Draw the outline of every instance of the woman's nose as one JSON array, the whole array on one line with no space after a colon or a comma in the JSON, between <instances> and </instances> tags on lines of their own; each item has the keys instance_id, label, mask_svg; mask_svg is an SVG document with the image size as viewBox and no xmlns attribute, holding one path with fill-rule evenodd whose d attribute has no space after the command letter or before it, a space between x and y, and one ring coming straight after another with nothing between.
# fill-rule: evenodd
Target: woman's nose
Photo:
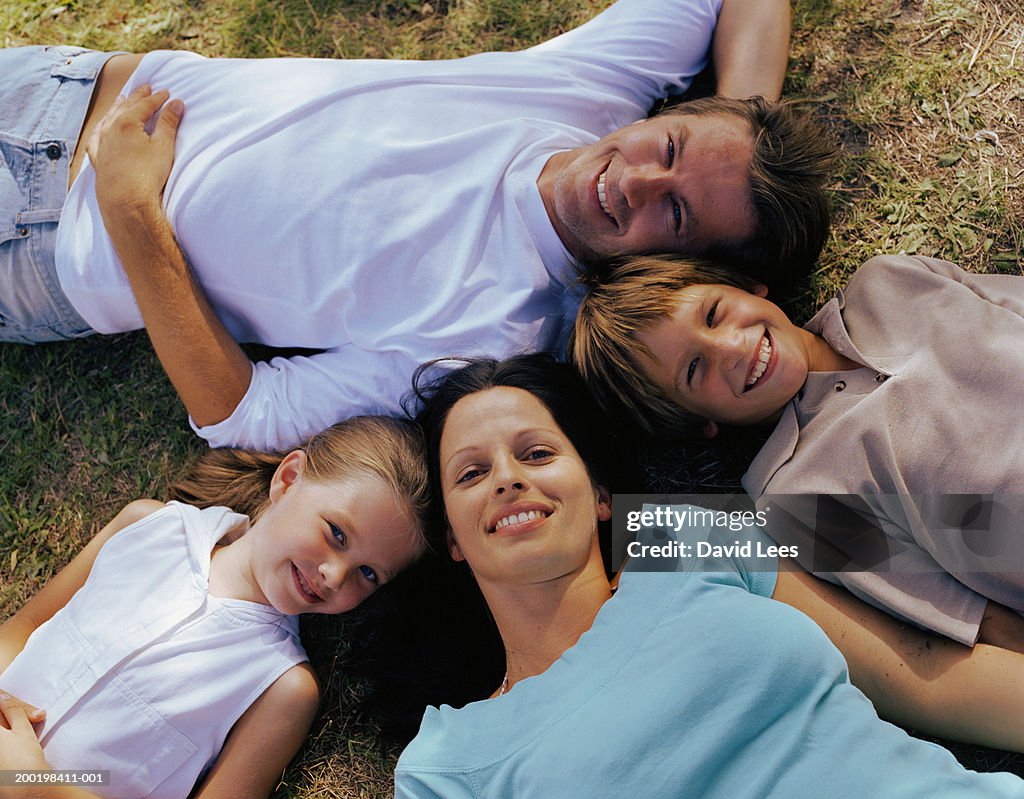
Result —
<instances>
[{"instance_id":1,"label":"woman's nose","mask_svg":"<svg viewBox=\"0 0 1024 799\"><path fill-rule=\"evenodd\" d=\"M505 457L496 462L492 470L493 491L497 495L502 495L509 491L522 491L528 486L519 461L513 457Z\"/></svg>"}]
</instances>

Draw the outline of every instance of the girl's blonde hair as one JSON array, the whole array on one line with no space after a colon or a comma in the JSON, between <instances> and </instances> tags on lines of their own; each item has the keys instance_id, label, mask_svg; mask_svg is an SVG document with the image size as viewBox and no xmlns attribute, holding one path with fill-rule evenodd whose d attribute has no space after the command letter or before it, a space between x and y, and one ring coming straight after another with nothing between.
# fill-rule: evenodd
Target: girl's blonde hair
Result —
<instances>
[{"instance_id":1,"label":"girl's blonde hair","mask_svg":"<svg viewBox=\"0 0 1024 799\"><path fill-rule=\"evenodd\" d=\"M412 423L384 416L361 416L344 420L313 436L300 447L306 454L306 476L316 482L341 480L360 472L369 472L383 479L406 505L423 539L428 511L428 483L424 447L421 433ZM182 479L170 488L170 497L199 507L226 506L255 520L268 507L271 479L286 453L226 448L210 450L203 454Z\"/></svg>"}]
</instances>

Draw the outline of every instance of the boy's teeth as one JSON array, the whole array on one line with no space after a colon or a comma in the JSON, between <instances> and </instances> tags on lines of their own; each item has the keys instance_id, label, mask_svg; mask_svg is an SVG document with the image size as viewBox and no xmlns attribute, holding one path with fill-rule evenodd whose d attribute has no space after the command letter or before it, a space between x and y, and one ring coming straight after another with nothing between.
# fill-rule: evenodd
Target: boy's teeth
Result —
<instances>
[{"instance_id":1,"label":"boy's teeth","mask_svg":"<svg viewBox=\"0 0 1024 799\"><path fill-rule=\"evenodd\" d=\"M748 388L754 385L763 375L766 369L771 356L772 350L770 342L767 336L763 336L761 343L757 363L746 384Z\"/></svg>"}]
</instances>

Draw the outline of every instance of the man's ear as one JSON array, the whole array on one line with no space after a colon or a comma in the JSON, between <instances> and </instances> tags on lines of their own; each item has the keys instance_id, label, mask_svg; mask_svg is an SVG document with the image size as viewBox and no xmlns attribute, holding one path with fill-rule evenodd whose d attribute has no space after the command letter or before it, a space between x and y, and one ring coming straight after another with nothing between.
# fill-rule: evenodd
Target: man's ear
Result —
<instances>
[{"instance_id":1,"label":"man's ear","mask_svg":"<svg viewBox=\"0 0 1024 799\"><path fill-rule=\"evenodd\" d=\"M612 505L611 496L607 489L603 486L596 486L597 510L597 517L599 521L609 521L612 517Z\"/></svg>"},{"instance_id":2,"label":"man's ear","mask_svg":"<svg viewBox=\"0 0 1024 799\"><path fill-rule=\"evenodd\" d=\"M768 288L764 283L757 282L751 287L751 293L765 300L768 296Z\"/></svg>"},{"instance_id":3,"label":"man's ear","mask_svg":"<svg viewBox=\"0 0 1024 799\"><path fill-rule=\"evenodd\" d=\"M277 501L294 485L304 472L307 464L307 457L305 452L301 450L294 450L284 457L273 475L270 486L270 500L272 504Z\"/></svg>"},{"instance_id":4,"label":"man's ear","mask_svg":"<svg viewBox=\"0 0 1024 799\"><path fill-rule=\"evenodd\" d=\"M702 426L702 431L705 438L712 439L716 437L719 431L718 425L714 421L706 420Z\"/></svg>"},{"instance_id":5,"label":"man's ear","mask_svg":"<svg viewBox=\"0 0 1024 799\"><path fill-rule=\"evenodd\" d=\"M446 533L446 543L448 548L449 554L453 561L458 562L466 561L462 553L450 527L449 527Z\"/></svg>"}]
</instances>

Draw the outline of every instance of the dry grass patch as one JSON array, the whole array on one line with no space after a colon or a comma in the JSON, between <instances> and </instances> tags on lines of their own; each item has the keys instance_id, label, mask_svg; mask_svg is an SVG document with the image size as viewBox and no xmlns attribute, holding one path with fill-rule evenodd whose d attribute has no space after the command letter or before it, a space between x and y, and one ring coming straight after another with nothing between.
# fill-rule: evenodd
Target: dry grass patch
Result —
<instances>
[{"instance_id":1,"label":"dry grass patch","mask_svg":"<svg viewBox=\"0 0 1024 799\"><path fill-rule=\"evenodd\" d=\"M873 0L837 0L833 3L799 3L802 16L814 25L797 31L797 59L807 67L797 83L806 95L821 98L823 115L845 147L842 181L836 185L837 223L804 309L826 300L860 263L875 254L903 251L952 259L969 269L1021 273L1020 250L1024 234L1020 128L1024 107L1023 55L1024 13L1017 3Z\"/></svg>"}]
</instances>

